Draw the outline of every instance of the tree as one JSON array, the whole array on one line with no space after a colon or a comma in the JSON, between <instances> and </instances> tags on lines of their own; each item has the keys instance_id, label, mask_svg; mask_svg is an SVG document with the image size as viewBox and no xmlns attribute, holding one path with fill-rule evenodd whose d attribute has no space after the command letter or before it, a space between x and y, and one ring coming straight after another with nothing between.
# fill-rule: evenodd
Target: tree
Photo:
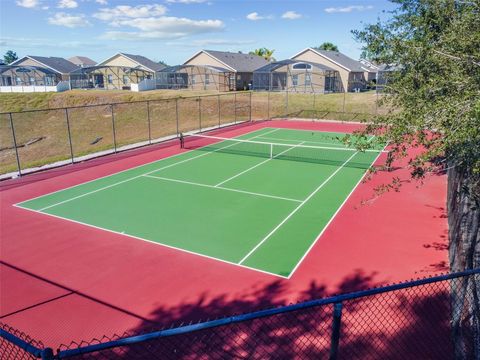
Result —
<instances>
[{"instance_id":1,"label":"tree","mask_svg":"<svg viewBox=\"0 0 480 360\"><path fill-rule=\"evenodd\" d=\"M260 56L264 58L265 60L270 61L275 61L275 57L274 59L273 54L275 51L274 49L271 50L265 47L257 49L256 49L253 51L249 52L249 54L254 55Z\"/></svg>"},{"instance_id":2,"label":"tree","mask_svg":"<svg viewBox=\"0 0 480 360\"><path fill-rule=\"evenodd\" d=\"M322 50L336 51L337 52L339 51L338 46L330 42L325 42L320 45L316 47L313 47L313 49Z\"/></svg>"},{"instance_id":3,"label":"tree","mask_svg":"<svg viewBox=\"0 0 480 360\"><path fill-rule=\"evenodd\" d=\"M390 19L365 26L362 30L353 31L354 36L364 44L364 51L379 62L396 65L397 71L391 75L381 102L392 110L386 115L376 118L366 131L384 132L380 137L384 141L389 141L392 147L392 160L407 156L409 148L416 148L420 153L410 160L411 176L418 179L443 171L448 174L447 205L449 232L449 258L451 271L480 268L480 0L390 0L398 5ZM459 359L480 359L480 282L472 277L459 279L452 292L452 326L455 348L455 357Z\"/></svg>"},{"instance_id":4,"label":"tree","mask_svg":"<svg viewBox=\"0 0 480 360\"><path fill-rule=\"evenodd\" d=\"M157 61L157 63L163 65L167 67L169 66L165 61L161 60Z\"/></svg>"},{"instance_id":5,"label":"tree","mask_svg":"<svg viewBox=\"0 0 480 360\"><path fill-rule=\"evenodd\" d=\"M4 58L4 63L7 65L12 63L17 60L18 60L18 56L17 56L16 52L12 51L13 50L8 50L5 54L3 60Z\"/></svg>"}]
</instances>

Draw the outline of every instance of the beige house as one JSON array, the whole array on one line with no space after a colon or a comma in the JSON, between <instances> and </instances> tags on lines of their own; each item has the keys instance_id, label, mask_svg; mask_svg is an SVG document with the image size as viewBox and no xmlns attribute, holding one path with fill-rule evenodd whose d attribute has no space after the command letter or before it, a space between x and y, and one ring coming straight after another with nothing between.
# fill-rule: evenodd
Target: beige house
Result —
<instances>
[{"instance_id":1,"label":"beige house","mask_svg":"<svg viewBox=\"0 0 480 360\"><path fill-rule=\"evenodd\" d=\"M97 63L93 60L87 57L83 56L75 56L68 58L68 62L69 61L78 66L82 67L95 66L96 64Z\"/></svg>"},{"instance_id":2,"label":"beige house","mask_svg":"<svg viewBox=\"0 0 480 360\"><path fill-rule=\"evenodd\" d=\"M279 91L283 91L307 93L321 93L338 92L339 84L339 77L338 72L327 66L315 63L287 59L280 61L272 62L254 71L253 86L253 90Z\"/></svg>"},{"instance_id":3,"label":"beige house","mask_svg":"<svg viewBox=\"0 0 480 360\"><path fill-rule=\"evenodd\" d=\"M353 91L366 89L368 84L369 70L359 62L339 52L323 50L319 50L311 48L308 48L291 57L291 59L321 64L338 71L340 78L341 91Z\"/></svg>"},{"instance_id":4,"label":"beige house","mask_svg":"<svg viewBox=\"0 0 480 360\"><path fill-rule=\"evenodd\" d=\"M10 69L8 73L6 72L2 74L2 83L10 85L17 85L48 86L55 85L62 81L69 81L71 72L79 68L78 66L63 58L57 57L45 57L28 55L17 60L9 65Z\"/></svg>"},{"instance_id":5,"label":"beige house","mask_svg":"<svg viewBox=\"0 0 480 360\"><path fill-rule=\"evenodd\" d=\"M249 54L208 50L202 50L195 54L184 63L182 67L191 67L188 81L189 87L194 89L217 90L223 91L230 90L243 90L248 89L253 80L253 71L269 63L263 57Z\"/></svg>"},{"instance_id":6,"label":"beige house","mask_svg":"<svg viewBox=\"0 0 480 360\"><path fill-rule=\"evenodd\" d=\"M123 53L118 53L113 56L93 66L85 67L79 69L71 74L73 88L99 88L109 90L119 89L130 90L132 85L141 83L144 79L155 79L158 72L166 67L143 56Z\"/></svg>"}]
</instances>

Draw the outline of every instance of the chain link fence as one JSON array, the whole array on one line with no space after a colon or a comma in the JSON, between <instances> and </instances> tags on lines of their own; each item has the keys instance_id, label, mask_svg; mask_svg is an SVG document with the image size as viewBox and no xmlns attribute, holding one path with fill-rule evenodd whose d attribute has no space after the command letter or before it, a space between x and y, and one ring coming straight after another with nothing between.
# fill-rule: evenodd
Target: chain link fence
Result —
<instances>
[{"instance_id":1,"label":"chain link fence","mask_svg":"<svg viewBox=\"0 0 480 360\"><path fill-rule=\"evenodd\" d=\"M312 93L267 92L244 92L155 100L136 101L132 102L17 112L0 113L0 178L14 177L48 167L53 167L82 161L87 159L159 142L178 137L180 133L204 131L243 122L282 118L323 119L347 121L358 121L367 120L381 112L376 105L378 96L376 92L318 94Z\"/></svg>"},{"instance_id":2,"label":"chain link fence","mask_svg":"<svg viewBox=\"0 0 480 360\"><path fill-rule=\"evenodd\" d=\"M480 312L478 312L480 291L480 269L417 280L261 311L140 334L129 333L63 345L55 352L21 333L3 324L0 333L0 349L5 359L42 357L47 359L280 359L478 359L480 355Z\"/></svg>"}]
</instances>

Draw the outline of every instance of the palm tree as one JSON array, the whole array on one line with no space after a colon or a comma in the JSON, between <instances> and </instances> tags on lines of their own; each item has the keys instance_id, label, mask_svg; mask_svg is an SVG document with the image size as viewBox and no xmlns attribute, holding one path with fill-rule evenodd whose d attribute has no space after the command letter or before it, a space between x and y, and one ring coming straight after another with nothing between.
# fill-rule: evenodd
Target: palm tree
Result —
<instances>
[{"instance_id":1,"label":"palm tree","mask_svg":"<svg viewBox=\"0 0 480 360\"><path fill-rule=\"evenodd\" d=\"M321 50L325 50L334 51L338 52L339 51L338 46L330 42L324 42L319 46L312 48L314 49Z\"/></svg>"},{"instance_id":2,"label":"palm tree","mask_svg":"<svg viewBox=\"0 0 480 360\"><path fill-rule=\"evenodd\" d=\"M259 48L252 51L248 54L260 56L264 58L265 60L270 61L275 61L275 58L272 56L275 50L273 49L271 50L265 47L261 48Z\"/></svg>"}]
</instances>

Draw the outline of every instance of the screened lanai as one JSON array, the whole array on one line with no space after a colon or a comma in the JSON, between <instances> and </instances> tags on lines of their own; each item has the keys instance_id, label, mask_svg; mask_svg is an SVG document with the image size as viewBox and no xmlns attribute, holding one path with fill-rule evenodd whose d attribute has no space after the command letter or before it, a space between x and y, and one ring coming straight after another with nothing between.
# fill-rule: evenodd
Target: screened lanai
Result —
<instances>
[{"instance_id":1,"label":"screened lanai","mask_svg":"<svg viewBox=\"0 0 480 360\"><path fill-rule=\"evenodd\" d=\"M119 66L110 66L105 65L101 66L93 66L80 68L70 73L71 89L86 89L93 88L111 90L130 90L132 84L137 84L146 79L150 79L155 78L155 73L140 68Z\"/></svg>"},{"instance_id":2,"label":"screened lanai","mask_svg":"<svg viewBox=\"0 0 480 360\"><path fill-rule=\"evenodd\" d=\"M224 68L204 65L180 65L176 66L168 67L157 73L157 88L162 89L181 89L204 90L229 91L235 89L235 72Z\"/></svg>"},{"instance_id":3,"label":"screened lanai","mask_svg":"<svg viewBox=\"0 0 480 360\"><path fill-rule=\"evenodd\" d=\"M252 89L255 90L278 91L325 93L335 92L339 92L341 88L339 75L337 71L327 66L320 64L302 61L289 59L270 63L254 71Z\"/></svg>"},{"instance_id":4,"label":"screened lanai","mask_svg":"<svg viewBox=\"0 0 480 360\"><path fill-rule=\"evenodd\" d=\"M0 86L56 86L62 79L61 75L47 68L35 66L22 66L0 65Z\"/></svg>"}]
</instances>

